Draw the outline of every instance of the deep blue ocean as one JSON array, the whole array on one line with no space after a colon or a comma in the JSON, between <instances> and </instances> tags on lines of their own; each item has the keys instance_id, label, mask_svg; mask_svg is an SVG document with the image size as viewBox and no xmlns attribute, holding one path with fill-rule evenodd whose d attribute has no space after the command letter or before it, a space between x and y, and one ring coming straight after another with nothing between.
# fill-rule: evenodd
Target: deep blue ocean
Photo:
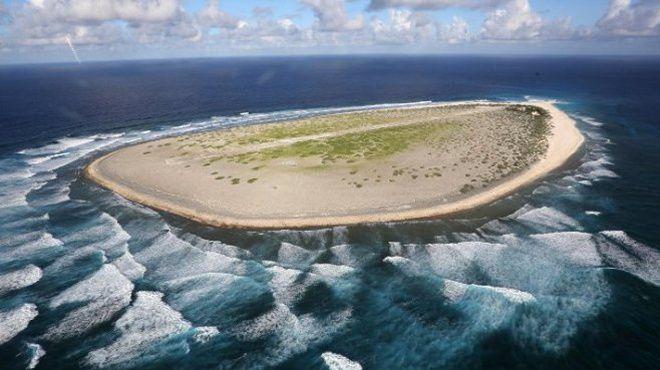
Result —
<instances>
[{"instance_id":1,"label":"deep blue ocean","mask_svg":"<svg viewBox=\"0 0 660 370\"><path fill-rule=\"evenodd\" d=\"M660 365L660 57L591 57L365 56L347 57L245 58L0 66L0 369L68 369L91 368L187 369L204 368L235 369L657 369ZM537 183L491 205L449 219L339 227L312 230L244 231L212 228L136 205L82 178L81 169L95 157L124 145L169 135L368 107L464 100L521 101L550 98L573 117L588 141L567 166Z\"/></svg>"}]
</instances>

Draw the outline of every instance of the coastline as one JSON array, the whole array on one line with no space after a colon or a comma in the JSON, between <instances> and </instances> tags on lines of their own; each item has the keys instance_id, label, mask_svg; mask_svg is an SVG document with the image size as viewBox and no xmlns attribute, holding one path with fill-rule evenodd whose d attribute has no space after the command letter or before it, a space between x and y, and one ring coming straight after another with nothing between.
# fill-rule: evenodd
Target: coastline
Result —
<instances>
[{"instance_id":1,"label":"coastline","mask_svg":"<svg viewBox=\"0 0 660 370\"><path fill-rule=\"evenodd\" d=\"M552 130L548 138L548 148L544 157L529 167L496 185L458 200L447 203L403 210L366 213L353 215L337 215L308 217L244 218L227 216L205 211L190 205L170 201L156 189L145 189L141 191L112 179L99 169L99 164L114 155L117 151L109 153L91 162L84 170L85 177L111 190L125 198L152 208L178 215L206 225L228 228L263 229L311 228L373 223L435 218L446 216L470 210L493 202L522 188L544 177L549 173L565 164L579 149L584 142L584 138L575 125L575 121L548 101L531 101L524 104L541 107L551 114Z\"/></svg>"}]
</instances>

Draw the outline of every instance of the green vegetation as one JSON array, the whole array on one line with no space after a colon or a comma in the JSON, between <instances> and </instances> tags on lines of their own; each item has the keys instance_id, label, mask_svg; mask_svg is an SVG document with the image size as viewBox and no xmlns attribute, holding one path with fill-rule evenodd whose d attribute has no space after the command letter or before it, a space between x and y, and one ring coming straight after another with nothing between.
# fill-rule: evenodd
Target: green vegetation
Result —
<instances>
[{"instance_id":1,"label":"green vegetation","mask_svg":"<svg viewBox=\"0 0 660 370\"><path fill-rule=\"evenodd\" d=\"M525 104L511 105L484 105L479 104L405 109L376 110L320 116L273 124L241 127L190 135L162 142L157 147L162 148L170 146L181 156L188 153L187 162L196 159L197 166L213 166L205 171L217 180L227 179L234 186L242 181L229 175L234 166L246 166L238 170L246 183L267 182L273 170L304 171L311 176L313 171L324 171L339 167L344 176L342 183L355 188L378 186L409 181L442 183L458 175L467 183L457 191L466 193L485 186L526 168L544 155L548 146L548 135L551 129L549 113L543 109ZM166 149L149 149L148 145L145 154ZM422 160L415 166L410 160Z\"/></svg>"},{"instance_id":2,"label":"green vegetation","mask_svg":"<svg viewBox=\"0 0 660 370\"><path fill-rule=\"evenodd\" d=\"M451 123L424 122L424 123L376 129L364 132L347 134L326 139L302 141L289 145L264 149L260 151L251 152L235 155L228 158L237 163L248 163L255 160L266 161L282 158L304 158L316 156L321 158L323 163L331 163L339 160L372 159L380 158L406 150L413 144L425 141L440 142L453 133L460 129L459 125Z\"/></svg>"}]
</instances>

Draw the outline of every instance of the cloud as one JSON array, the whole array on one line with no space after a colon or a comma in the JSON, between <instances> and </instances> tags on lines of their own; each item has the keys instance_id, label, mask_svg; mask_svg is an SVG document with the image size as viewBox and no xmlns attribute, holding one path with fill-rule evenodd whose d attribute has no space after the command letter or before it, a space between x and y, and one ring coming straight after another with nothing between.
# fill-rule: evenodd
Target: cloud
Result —
<instances>
[{"instance_id":1,"label":"cloud","mask_svg":"<svg viewBox=\"0 0 660 370\"><path fill-rule=\"evenodd\" d=\"M292 19L288 18L274 19L267 17L260 17L253 23L246 23L241 27L228 33L223 41L227 42L233 47L243 50L249 50L262 48L285 47L293 47L310 46L314 45L313 34L311 30L299 28Z\"/></svg>"},{"instance_id":2,"label":"cloud","mask_svg":"<svg viewBox=\"0 0 660 370\"><path fill-rule=\"evenodd\" d=\"M347 13L344 0L301 0L302 4L310 8L314 14L317 20L317 26L320 31L332 31L336 32L349 31L353 31L361 29L364 25L364 21L361 15L351 19Z\"/></svg>"},{"instance_id":3,"label":"cloud","mask_svg":"<svg viewBox=\"0 0 660 370\"><path fill-rule=\"evenodd\" d=\"M76 45L112 45L133 43L144 44L180 40L199 41L202 34L197 21L188 15L178 0L32 0L15 8L12 14L12 20L8 25L8 42L17 45L45 46L50 44L57 45L62 44L67 34Z\"/></svg>"},{"instance_id":4,"label":"cloud","mask_svg":"<svg viewBox=\"0 0 660 370\"><path fill-rule=\"evenodd\" d=\"M236 29L239 25L239 19L219 9L219 0L211 0L206 2L206 6L199 11L197 17L201 25L212 28Z\"/></svg>"},{"instance_id":5,"label":"cloud","mask_svg":"<svg viewBox=\"0 0 660 370\"><path fill-rule=\"evenodd\" d=\"M452 44L468 43L472 45L502 43L544 42L550 40L577 40L594 43L596 39L647 38L660 36L660 8L655 0L613 0L600 20L591 27L575 28L570 18L547 18L533 8L528 0L369 0L367 9L350 13L346 3L353 0L298 0L302 6L299 10L314 16L312 25L295 23L302 18L295 15L279 17L273 7L256 7L244 20L224 10L219 0L207 0L199 10L190 11L185 8L189 0L31 0L22 2L0 2L0 34L3 52L10 50L22 52L31 50L36 54L44 50L65 50L65 37L69 36L83 55L92 50L125 50L132 52L146 51L149 55L159 55L159 50L174 56L180 48L193 56L196 50L204 56L227 51L260 50L292 52L295 48L320 50L365 51L432 50ZM482 24L469 24L465 19L455 16L448 22L440 22L432 10L450 11L459 8L483 15Z\"/></svg>"},{"instance_id":6,"label":"cloud","mask_svg":"<svg viewBox=\"0 0 660 370\"><path fill-rule=\"evenodd\" d=\"M634 3L630 0L611 0L607 13L598 21L596 25L599 31L606 35L628 37L637 37L660 36L660 3L656 0L640 0Z\"/></svg>"},{"instance_id":7,"label":"cloud","mask_svg":"<svg viewBox=\"0 0 660 370\"><path fill-rule=\"evenodd\" d=\"M438 40L446 42L450 44L456 44L473 40L474 36L470 31L470 27L468 23L463 19L459 17L454 16L451 23L447 25L438 24L437 29L437 36Z\"/></svg>"},{"instance_id":8,"label":"cloud","mask_svg":"<svg viewBox=\"0 0 660 370\"><path fill-rule=\"evenodd\" d=\"M371 0L368 6L368 10L378 10L390 8L406 8L416 10L433 10L451 8L466 8L473 9L490 8L507 0Z\"/></svg>"},{"instance_id":9,"label":"cloud","mask_svg":"<svg viewBox=\"0 0 660 370\"><path fill-rule=\"evenodd\" d=\"M182 10L180 0L30 0L29 5L33 7L35 12L42 14L45 18L56 19L72 23L81 22L100 22L114 20L119 20L136 23L151 22L161 22L170 21L178 16Z\"/></svg>"},{"instance_id":10,"label":"cloud","mask_svg":"<svg viewBox=\"0 0 660 370\"><path fill-rule=\"evenodd\" d=\"M528 0L511 0L504 7L495 9L489 12L482 26L482 36L487 39L502 40L519 40L532 39L539 36L543 22L540 16L532 10Z\"/></svg>"},{"instance_id":11,"label":"cloud","mask_svg":"<svg viewBox=\"0 0 660 370\"><path fill-rule=\"evenodd\" d=\"M513 41L528 40L563 40L583 37L587 32L575 30L569 18L549 20L542 18L538 13L533 10L528 0L508 0L488 12L481 28L481 38L485 40Z\"/></svg>"},{"instance_id":12,"label":"cloud","mask_svg":"<svg viewBox=\"0 0 660 370\"><path fill-rule=\"evenodd\" d=\"M425 14L406 10L398 10L392 9L388 11L389 18L386 22L382 20L375 18L371 21L370 26L373 37L374 44L401 44L426 43L434 41L436 35L435 26L433 20Z\"/></svg>"}]
</instances>

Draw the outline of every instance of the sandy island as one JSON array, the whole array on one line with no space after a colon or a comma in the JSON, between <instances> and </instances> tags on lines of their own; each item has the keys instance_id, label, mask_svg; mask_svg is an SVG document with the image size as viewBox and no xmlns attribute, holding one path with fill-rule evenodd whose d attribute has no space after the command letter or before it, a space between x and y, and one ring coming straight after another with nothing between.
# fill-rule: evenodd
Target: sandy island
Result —
<instances>
[{"instance_id":1,"label":"sandy island","mask_svg":"<svg viewBox=\"0 0 660 370\"><path fill-rule=\"evenodd\" d=\"M85 169L85 176L130 200L206 224L221 227L265 229L318 227L429 218L450 215L490 203L531 183L561 166L579 149L584 139L571 118L548 101L518 103L456 103L404 108L371 110L319 116L292 121L240 127L193 134L147 142L120 149L95 160Z\"/></svg>"}]
</instances>

